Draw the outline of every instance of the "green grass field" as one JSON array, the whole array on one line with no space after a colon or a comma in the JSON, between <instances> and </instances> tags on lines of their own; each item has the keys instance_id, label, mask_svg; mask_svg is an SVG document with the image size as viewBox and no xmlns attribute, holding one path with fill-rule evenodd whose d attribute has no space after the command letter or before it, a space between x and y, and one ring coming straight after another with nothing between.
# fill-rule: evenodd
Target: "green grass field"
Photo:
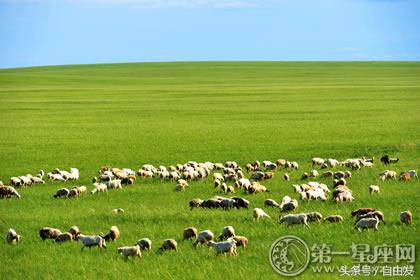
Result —
<instances>
[{"instance_id":1,"label":"green grass field","mask_svg":"<svg viewBox=\"0 0 420 280\"><path fill-rule=\"evenodd\" d=\"M19 190L23 199L0 200L0 232L2 239L9 227L13 227L24 239L15 247L0 241L0 279L119 279L123 277L142 279L280 279L268 262L268 251L272 243L283 234L295 234L310 244L326 242L336 251L348 250L352 243L384 244L411 243L420 248L419 229L419 181L403 182L397 181L379 182L377 173L387 168L376 160L374 168L355 171L349 183L356 201L337 205L331 201L300 202L298 212L318 211L324 214L342 214L345 219L343 224L311 224L310 230L297 226L291 229L277 223L278 210L267 209L273 220L252 222L252 207L262 207L265 198L280 200L285 194L297 198L291 184L303 182L299 178L303 172L311 170L310 159L315 156L343 159L367 155L377 158L386 153L401 158L400 162L389 168L394 170L419 169L420 151L420 62L190 62L184 63L143 63L100 65L41 67L0 70L0 180L8 182L10 177L44 170L80 168L81 178L77 183L49 183ZM194 197L208 198L216 194L210 178L192 182L184 193L174 192L174 183L151 179L139 179L135 185L93 196L86 194L77 199L53 199L52 194L60 187L85 184L91 190L91 179L102 165L137 168L146 163L169 165L191 160L220 162L235 160L241 164L256 160L273 160L283 158L299 161L300 170L291 172L292 182L282 181L283 169L276 170L275 179L263 182L272 191L266 194L248 195L238 194L251 201L251 210L189 210L188 201ZM204 246L194 251L191 242L179 242L179 251L159 255L155 252L162 240L169 237L180 240L184 227L195 226L200 230L210 229L217 235L225 225L232 225L238 234L249 237L250 245L246 251L239 247L237 257L218 257ZM121 238L102 251L95 248L81 252L77 242L58 245L48 240L43 242L38 235L40 227L51 226L66 230L76 224L85 233L92 234L107 231L111 225L117 225L122 233ZM350 211L358 207L376 207L384 212L387 223L376 232L359 233L353 229ZM153 240L153 253L143 252L143 259L125 262L116 252L117 247L132 244L143 236ZM408 208L414 213L414 223L410 227L399 225L399 212ZM337 274L312 273L308 269L299 279L344 279ZM335 257L333 265L352 265L351 257ZM380 195L368 195L369 184L380 184ZM110 212L115 207L125 208L125 214L117 215ZM331 186L331 180L319 180ZM414 267L420 269L419 260Z\"/></svg>"}]
</instances>

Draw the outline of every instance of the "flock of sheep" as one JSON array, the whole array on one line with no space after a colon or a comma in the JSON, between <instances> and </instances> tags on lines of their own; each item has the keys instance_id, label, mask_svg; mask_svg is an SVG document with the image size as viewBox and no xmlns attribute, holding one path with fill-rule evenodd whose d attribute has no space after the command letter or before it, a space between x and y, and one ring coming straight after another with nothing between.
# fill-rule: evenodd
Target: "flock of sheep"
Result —
<instances>
[{"instance_id":1,"label":"flock of sheep","mask_svg":"<svg viewBox=\"0 0 420 280\"><path fill-rule=\"evenodd\" d=\"M186 191L192 181L208 177L212 174L213 180L212 186L218 191L227 194L233 194L241 191L244 195L248 195L270 192L262 183L275 177L275 169L284 168L286 172L283 177L285 181L289 181L290 177L286 170L298 170L300 165L296 162L280 159L274 162L266 161L261 162L257 161L246 164L245 169L249 175L247 179L242 168L234 161L228 161L223 164L209 162L199 163L192 161L167 167L162 165L158 167L148 164L143 165L137 172L128 168L112 168L107 166L101 167L97 176L93 177L91 194L98 194L113 189L120 189L127 185L136 184L137 176L148 178L157 178L175 182L175 191ZM368 168L374 166L374 159L363 157L341 161L334 159L312 158L312 168L318 168L302 174L301 180L313 180L306 183L293 185L294 192L298 193L301 200L315 200L326 201L330 195L335 203L349 202L353 201L353 193L346 183L353 176L352 172L364 168ZM248 247L248 239L244 236L237 236L232 226L225 226L216 241L214 234L209 230L198 231L195 227L186 228L183 233L183 240L195 239L193 246L205 244L213 248L217 254L227 253L233 256L237 256L237 247ZM278 222L287 224L287 226L298 225L309 227L308 223L325 221L335 223L342 223L343 217L339 215L330 215L325 217L318 212L292 214L299 206L298 200L286 195L279 204L273 199L266 199L263 206L278 208L280 213ZM118 227L112 226L107 234L83 235L76 226L72 226L67 232L62 232L58 229L46 227L39 232L41 239L53 239L57 242L76 240L82 243L82 248L97 246L101 248L106 248L106 241L119 239L120 233ZM226 197L218 195L207 199L193 198L189 203L190 211L196 208L219 209L229 210L233 208L240 209L249 209L250 204L249 200L239 196ZM44 184L45 171L41 170L34 176L30 174L10 178L10 185L5 185L0 180L0 198L22 197L15 188L26 187L35 184ZM350 213L355 219L354 225L357 230L372 229L377 230L380 222L386 223L384 215L380 210L372 208L359 208ZM151 250L152 244L151 239L143 238L136 241L133 246L118 247L117 252L125 257L141 257L141 250ZM47 178L52 181L74 181L79 180L79 169L70 167L70 171L55 169L47 174ZM399 173L392 170L385 170L378 175L381 180L396 179L407 181L418 177L415 170L403 171ZM72 188L60 188L54 193L53 198L67 198L78 197L88 191L87 186L76 186ZM159 248L159 252L167 250L177 250L177 241L173 239L165 239ZM12 227L7 233L6 242L13 244L17 243L21 238ZM253 208L253 220L267 219L271 217L261 208ZM413 216L409 210L400 212L400 221L405 224L411 224ZM319 177L332 178L332 190L325 184L312 181ZM386 155L379 160L386 165L396 163L400 160ZM342 165L353 171L319 171L328 168L334 168ZM378 185L369 185L370 194L379 193L380 189ZM125 212L122 208L112 210L117 213Z\"/></svg>"}]
</instances>

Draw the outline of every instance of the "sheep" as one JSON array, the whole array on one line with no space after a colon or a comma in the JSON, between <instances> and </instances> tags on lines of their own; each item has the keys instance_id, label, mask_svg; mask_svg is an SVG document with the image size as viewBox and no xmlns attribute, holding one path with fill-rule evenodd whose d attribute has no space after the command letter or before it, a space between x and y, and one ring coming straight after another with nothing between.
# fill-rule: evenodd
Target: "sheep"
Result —
<instances>
[{"instance_id":1,"label":"sheep","mask_svg":"<svg viewBox=\"0 0 420 280\"><path fill-rule=\"evenodd\" d=\"M253 182L251 186L248 188L247 192L252 194L253 193L258 193L269 192L269 191L266 187L262 185L257 182Z\"/></svg>"},{"instance_id":2,"label":"sheep","mask_svg":"<svg viewBox=\"0 0 420 280\"><path fill-rule=\"evenodd\" d=\"M325 160L324 159L315 157L316 158L312 158L312 167L317 166L322 166L325 162Z\"/></svg>"},{"instance_id":3,"label":"sheep","mask_svg":"<svg viewBox=\"0 0 420 280\"><path fill-rule=\"evenodd\" d=\"M227 210L236 206L236 201L233 199L229 198L225 198L220 201L220 206L225 210Z\"/></svg>"},{"instance_id":4,"label":"sheep","mask_svg":"<svg viewBox=\"0 0 420 280\"><path fill-rule=\"evenodd\" d=\"M363 218L358 221L355 226L355 230L356 229L359 231L361 231L365 229L370 230L368 229L373 228L376 232L378 229L379 221L380 220L376 217L372 218Z\"/></svg>"},{"instance_id":5,"label":"sheep","mask_svg":"<svg viewBox=\"0 0 420 280\"><path fill-rule=\"evenodd\" d=\"M310 222L316 221L320 222L321 221L323 217L321 213L317 212L309 212L311 213L306 213L307 217L307 221Z\"/></svg>"},{"instance_id":6,"label":"sheep","mask_svg":"<svg viewBox=\"0 0 420 280\"><path fill-rule=\"evenodd\" d=\"M380 191L380 190L379 186L375 185L370 185L369 188L369 192L370 194L375 193L379 193Z\"/></svg>"},{"instance_id":7,"label":"sheep","mask_svg":"<svg viewBox=\"0 0 420 280\"><path fill-rule=\"evenodd\" d=\"M395 163L399 162L399 158L391 158L387 155L385 155L381 157L380 161L386 165L388 165L392 163Z\"/></svg>"},{"instance_id":8,"label":"sheep","mask_svg":"<svg viewBox=\"0 0 420 280\"><path fill-rule=\"evenodd\" d=\"M408 210L401 212L400 215L400 219L401 223L408 225L411 224L413 218L412 213Z\"/></svg>"},{"instance_id":9,"label":"sheep","mask_svg":"<svg viewBox=\"0 0 420 280\"><path fill-rule=\"evenodd\" d=\"M117 226L115 226L115 225L111 227L108 233L104 236L103 237L105 241L112 240L110 241L114 241L120 238L120 232Z\"/></svg>"},{"instance_id":10,"label":"sheep","mask_svg":"<svg viewBox=\"0 0 420 280\"><path fill-rule=\"evenodd\" d=\"M122 188L121 181L120 179L113 179L115 180L111 180L106 183L107 187L107 188L111 188L111 189L113 188L120 189Z\"/></svg>"},{"instance_id":11,"label":"sheep","mask_svg":"<svg viewBox=\"0 0 420 280\"><path fill-rule=\"evenodd\" d=\"M326 217L325 216L324 221L327 221L333 223L342 223L343 219L344 220L342 216L338 215L330 215Z\"/></svg>"},{"instance_id":12,"label":"sheep","mask_svg":"<svg viewBox=\"0 0 420 280\"><path fill-rule=\"evenodd\" d=\"M280 208L280 206L275 200L271 199L266 199L264 202L264 206L267 207L273 207Z\"/></svg>"},{"instance_id":13,"label":"sheep","mask_svg":"<svg viewBox=\"0 0 420 280\"><path fill-rule=\"evenodd\" d=\"M283 204L282 202L281 207L281 212L287 212L292 211L298 208L298 201L296 199L292 199L292 200L288 202Z\"/></svg>"},{"instance_id":14,"label":"sheep","mask_svg":"<svg viewBox=\"0 0 420 280\"><path fill-rule=\"evenodd\" d=\"M217 255L224 253L228 253L232 256L236 256L237 255L236 246L236 242L233 240L230 240L226 241L219 242L209 241L207 246L215 248L216 252L216 256Z\"/></svg>"},{"instance_id":15,"label":"sheep","mask_svg":"<svg viewBox=\"0 0 420 280\"><path fill-rule=\"evenodd\" d=\"M384 171L380 173L379 172L379 176L382 181L385 181L387 179L396 179L397 175L398 174L394 171L390 170L386 170Z\"/></svg>"},{"instance_id":16,"label":"sheep","mask_svg":"<svg viewBox=\"0 0 420 280\"><path fill-rule=\"evenodd\" d=\"M62 181L64 182L68 180L64 178L63 175L62 175L58 173L54 173L50 172L48 173L47 174L48 178L53 181Z\"/></svg>"},{"instance_id":17,"label":"sheep","mask_svg":"<svg viewBox=\"0 0 420 280\"><path fill-rule=\"evenodd\" d=\"M217 199L213 198L206 200L202 202L199 206L203 208L209 208L209 209L213 208L217 208L222 207L222 200ZM192 208L191 209L192 211Z\"/></svg>"},{"instance_id":18,"label":"sheep","mask_svg":"<svg viewBox=\"0 0 420 280\"><path fill-rule=\"evenodd\" d=\"M225 193L235 193L234 188L233 186L227 186L226 183L222 183L221 188L222 192Z\"/></svg>"},{"instance_id":19,"label":"sheep","mask_svg":"<svg viewBox=\"0 0 420 280\"><path fill-rule=\"evenodd\" d=\"M331 177L335 174L331 171L327 171L325 172L320 176L324 178Z\"/></svg>"},{"instance_id":20,"label":"sheep","mask_svg":"<svg viewBox=\"0 0 420 280\"><path fill-rule=\"evenodd\" d=\"M55 198L63 198L63 197L67 198L69 196L70 192L70 190L66 188L61 188L60 190L59 188L53 196Z\"/></svg>"},{"instance_id":21,"label":"sheep","mask_svg":"<svg viewBox=\"0 0 420 280\"><path fill-rule=\"evenodd\" d=\"M117 248L117 253L120 254L127 260L129 256L142 258L140 247L139 245L134 245L136 246L129 246L121 247Z\"/></svg>"},{"instance_id":22,"label":"sheep","mask_svg":"<svg viewBox=\"0 0 420 280\"><path fill-rule=\"evenodd\" d=\"M276 163L273 163L271 162L265 165L265 170L275 170L277 167Z\"/></svg>"},{"instance_id":23,"label":"sheep","mask_svg":"<svg viewBox=\"0 0 420 280\"><path fill-rule=\"evenodd\" d=\"M60 243L73 240L74 238L74 236L69 232L64 232L66 233L62 233L55 238L55 242Z\"/></svg>"},{"instance_id":24,"label":"sheep","mask_svg":"<svg viewBox=\"0 0 420 280\"><path fill-rule=\"evenodd\" d=\"M10 184L15 187L19 187L23 185L23 183L20 178L16 177L11 177L10 180Z\"/></svg>"},{"instance_id":25,"label":"sheep","mask_svg":"<svg viewBox=\"0 0 420 280\"><path fill-rule=\"evenodd\" d=\"M192 208L197 208L201 206L203 204L204 200L196 198L197 199L192 199L189 203L190 210L194 209Z\"/></svg>"},{"instance_id":26,"label":"sheep","mask_svg":"<svg viewBox=\"0 0 420 280\"><path fill-rule=\"evenodd\" d=\"M91 191L91 194L93 194L101 192L107 192L107 185L106 185L102 183L95 183L97 182L93 183L93 187L95 188Z\"/></svg>"},{"instance_id":27,"label":"sheep","mask_svg":"<svg viewBox=\"0 0 420 280\"><path fill-rule=\"evenodd\" d=\"M329 167L333 168L339 165L339 161L335 159L327 159L327 162L326 162Z\"/></svg>"},{"instance_id":28,"label":"sheep","mask_svg":"<svg viewBox=\"0 0 420 280\"><path fill-rule=\"evenodd\" d=\"M77 237L78 234L80 234L79 228L77 226L73 226L67 231L72 234L73 238L74 240L76 236Z\"/></svg>"},{"instance_id":29,"label":"sheep","mask_svg":"<svg viewBox=\"0 0 420 280\"><path fill-rule=\"evenodd\" d=\"M235 184L238 188L248 189L252 184L251 184L250 180L245 178L240 178L242 179L237 180Z\"/></svg>"},{"instance_id":30,"label":"sheep","mask_svg":"<svg viewBox=\"0 0 420 280\"><path fill-rule=\"evenodd\" d=\"M183 235L183 240L187 240L192 239L197 237L197 232L198 232L196 228L194 227L189 227L185 229L184 228Z\"/></svg>"},{"instance_id":31,"label":"sheep","mask_svg":"<svg viewBox=\"0 0 420 280\"><path fill-rule=\"evenodd\" d=\"M401 181L407 181L411 180L412 177L410 173L407 172L405 173L400 174L399 179Z\"/></svg>"},{"instance_id":32,"label":"sheep","mask_svg":"<svg viewBox=\"0 0 420 280\"><path fill-rule=\"evenodd\" d=\"M237 197L231 197L231 200L232 198L235 202L235 205L234 205L237 209L242 208L250 209L249 208L250 202L247 200L243 198Z\"/></svg>"},{"instance_id":33,"label":"sheep","mask_svg":"<svg viewBox=\"0 0 420 280\"><path fill-rule=\"evenodd\" d=\"M40 177L34 176L36 177L32 176L30 178L33 184L45 184L45 181Z\"/></svg>"},{"instance_id":34,"label":"sheep","mask_svg":"<svg viewBox=\"0 0 420 280\"><path fill-rule=\"evenodd\" d=\"M290 181L290 177L288 173L285 173L283 177L285 181Z\"/></svg>"},{"instance_id":35,"label":"sheep","mask_svg":"<svg viewBox=\"0 0 420 280\"><path fill-rule=\"evenodd\" d=\"M319 174L317 170L312 170L309 175L309 177L311 177L315 178L319 176Z\"/></svg>"},{"instance_id":36,"label":"sheep","mask_svg":"<svg viewBox=\"0 0 420 280\"><path fill-rule=\"evenodd\" d=\"M414 178L418 178L417 171L415 170L408 170L406 171L402 171L400 172L400 176L406 173L409 173L411 176L411 178L416 177Z\"/></svg>"},{"instance_id":37,"label":"sheep","mask_svg":"<svg viewBox=\"0 0 420 280\"><path fill-rule=\"evenodd\" d=\"M259 181L264 179L265 177L265 173L261 171L256 171L252 173L250 177L251 180Z\"/></svg>"},{"instance_id":38,"label":"sheep","mask_svg":"<svg viewBox=\"0 0 420 280\"><path fill-rule=\"evenodd\" d=\"M80 193L78 188L76 187L72 188L71 188L67 197L71 198L72 197L78 197Z\"/></svg>"},{"instance_id":39,"label":"sheep","mask_svg":"<svg viewBox=\"0 0 420 280\"><path fill-rule=\"evenodd\" d=\"M246 237L242 236L235 236L231 239L234 240L236 242L236 246L238 247L242 246L243 248L247 248L249 243L248 239Z\"/></svg>"},{"instance_id":40,"label":"sheep","mask_svg":"<svg viewBox=\"0 0 420 280\"><path fill-rule=\"evenodd\" d=\"M184 191L186 187L185 185L181 184L177 183L179 184L176 184L175 189L175 191L180 192L180 191Z\"/></svg>"},{"instance_id":41,"label":"sheep","mask_svg":"<svg viewBox=\"0 0 420 280\"><path fill-rule=\"evenodd\" d=\"M343 188L346 186L341 186L338 188L334 189L333 194L333 200L337 203L345 201L350 201L351 203L353 199L352 192L347 188Z\"/></svg>"},{"instance_id":42,"label":"sheep","mask_svg":"<svg viewBox=\"0 0 420 280\"><path fill-rule=\"evenodd\" d=\"M377 210L372 212L371 212L361 215L357 216L356 218L355 225L360 219L367 218L378 218L378 220L383 222L385 224L384 218L384 214L381 211Z\"/></svg>"},{"instance_id":43,"label":"sheep","mask_svg":"<svg viewBox=\"0 0 420 280\"><path fill-rule=\"evenodd\" d=\"M11 228L9 228L7 232L6 237L5 239L8 244L15 244L21 240L21 236L17 234L15 230Z\"/></svg>"},{"instance_id":44,"label":"sheep","mask_svg":"<svg viewBox=\"0 0 420 280\"><path fill-rule=\"evenodd\" d=\"M255 221L256 219L256 221L260 219L261 218L265 218L265 217L270 219L271 217L260 208L254 208L253 213L253 217Z\"/></svg>"},{"instance_id":45,"label":"sheep","mask_svg":"<svg viewBox=\"0 0 420 280\"><path fill-rule=\"evenodd\" d=\"M98 246L100 249L105 248L106 250L106 242L104 238L99 235L88 236L81 234L79 234L76 238L77 240L82 242L83 244L83 245L81 249L82 251L85 247L89 247L90 248L94 246Z\"/></svg>"},{"instance_id":46,"label":"sheep","mask_svg":"<svg viewBox=\"0 0 420 280\"><path fill-rule=\"evenodd\" d=\"M220 241L225 240L229 238L236 236L234 228L231 226L225 226L222 231L218 238L219 238Z\"/></svg>"},{"instance_id":47,"label":"sheep","mask_svg":"<svg viewBox=\"0 0 420 280\"><path fill-rule=\"evenodd\" d=\"M124 213L126 211L122 208L114 208L113 210L112 208L112 212L116 214Z\"/></svg>"},{"instance_id":48,"label":"sheep","mask_svg":"<svg viewBox=\"0 0 420 280\"><path fill-rule=\"evenodd\" d=\"M43 227L39 232L40 237L42 240L49 239L55 239L62 233L59 229L47 227Z\"/></svg>"},{"instance_id":49,"label":"sheep","mask_svg":"<svg viewBox=\"0 0 420 280\"><path fill-rule=\"evenodd\" d=\"M283 216L279 216L279 224L282 224L283 222L287 222L288 226L289 227L290 227L295 224L301 224L309 228L309 226L307 222L307 215L303 213L299 214L290 214Z\"/></svg>"},{"instance_id":50,"label":"sheep","mask_svg":"<svg viewBox=\"0 0 420 280\"><path fill-rule=\"evenodd\" d=\"M376 209L372 208L357 208L359 209L355 209L351 212L351 216L354 217L356 216L357 217L361 215L367 214L367 213L376 211Z\"/></svg>"},{"instance_id":51,"label":"sheep","mask_svg":"<svg viewBox=\"0 0 420 280\"><path fill-rule=\"evenodd\" d=\"M304 172L301 177L301 180L305 180L309 178L309 174L306 172Z\"/></svg>"},{"instance_id":52,"label":"sheep","mask_svg":"<svg viewBox=\"0 0 420 280\"><path fill-rule=\"evenodd\" d=\"M135 245L139 245L139 246L141 250L145 250L150 251L152 247L152 241L148 238L142 238L137 241Z\"/></svg>"},{"instance_id":53,"label":"sheep","mask_svg":"<svg viewBox=\"0 0 420 280\"><path fill-rule=\"evenodd\" d=\"M4 186L0 186L0 198L9 198L13 196L17 197L19 199L21 198L20 194L14 188L10 186L6 186L2 185Z\"/></svg>"},{"instance_id":54,"label":"sheep","mask_svg":"<svg viewBox=\"0 0 420 280\"><path fill-rule=\"evenodd\" d=\"M177 251L177 244L176 240L172 239L165 239L162 244L158 250L158 252L160 252L168 250L172 250Z\"/></svg>"},{"instance_id":55,"label":"sheep","mask_svg":"<svg viewBox=\"0 0 420 280\"><path fill-rule=\"evenodd\" d=\"M198 234L194 243L193 244L194 247L196 247L199 245L201 245L208 242L212 240L214 240L214 234L209 230L203 230Z\"/></svg>"}]
</instances>

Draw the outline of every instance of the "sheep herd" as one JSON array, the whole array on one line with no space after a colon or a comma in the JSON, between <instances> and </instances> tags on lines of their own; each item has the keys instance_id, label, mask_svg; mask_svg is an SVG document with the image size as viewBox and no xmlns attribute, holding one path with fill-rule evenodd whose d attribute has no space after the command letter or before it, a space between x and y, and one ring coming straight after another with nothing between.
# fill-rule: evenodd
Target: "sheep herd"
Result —
<instances>
[{"instance_id":1,"label":"sheep herd","mask_svg":"<svg viewBox=\"0 0 420 280\"><path fill-rule=\"evenodd\" d=\"M254 161L245 165L247 177L239 164L234 161L228 161L222 164L209 162L199 163L192 161L182 164L156 167L150 164L146 164L136 171L129 168L120 168L105 166L101 167L97 175L92 178L92 195L99 195L111 189L117 190L136 183L138 177L147 178L158 178L162 181L174 181L174 191L179 192L188 191L193 181L212 176L211 188L224 195L237 194L231 197L216 195L207 199L193 198L189 201L189 209L221 209L225 211L232 209L249 209L251 205L250 201L242 196L270 193L264 182L273 178L277 169L281 168L285 170L283 179L288 182L291 178L288 170L299 170L299 163L279 158L277 161ZM339 161L335 159L311 158L312 168L320 168L304 172L299 177L304 183L292 185L292 189L301 201L326 201L329 197L337 204L354 200L352 191L347 183L358 169L374 167L374 158L364 157ZM299 208L299 201L286 195L279 202L271 198L266 199L261 207L252 208L252 218L256 221L271 218L262 208L279 208L278 223L289 226L300 225L309 228L309 222L319 222L342 223L344 219L341 215L329 215L325 217L319 212L299 213L291 213ZM233 226L225 226L216 240L212 231L207 229L199 232L195 227L189 227L183 230L183 240L194 240L193 247L205 244L214 250L217 255L222 254L237 255L237 247L248 247L248 237L236 235ZM121 234L117 226L112 226L106 234L84 235L77 226L73 226L66 233L56 228L46 227L40 229L39 235L42 240L52 239L58 242L79 241L82 245L82 250L86 247L106 248L106 241L117 241ZM29 187L34 184L44 184L45 171L41 170L34 176L30 174L10 178L10 186L0 181L0 198L22 198L15 188ZM350 213L355 219L354 228L360 231L372 229L377 230L381 221L385 225L385 216L380 210L372 208L357 208ZM142 257L141 251L151 251L152 241L148 238L143 238L136 241L130 246L118 247L117 252L125 258L132 257ZM79 180L80 174L78 168L70 168L70 171L55 169L47 173L48 180L58 182L75 181ZM398 179L406 181L418 178L416 170L410 170L398 172L391 170L385 170L379 174L379 180ZM89 192L87 186L75 186L71 188L58 188L52 198L77 198ZM158 253L169 250L178 251L178 242L174 239L165 239L158 249ZM22 238L11 227L6 234L6 243L17 244ZM409 225L412 221L412 214L408 209L400 212L400 222ZM395 164L400 160L386 155L380 158L380 162L385 165ZM326 184L317 182L315 178L332 178L331 189ZM368 189L370 194L380 193L379 185L370 185ZM340 166L352 170L339 171L327 170L322 172L323 169L332 169ZM113 209L113 213L124 213L124 208Z\"/></svg>"}]
</instances>

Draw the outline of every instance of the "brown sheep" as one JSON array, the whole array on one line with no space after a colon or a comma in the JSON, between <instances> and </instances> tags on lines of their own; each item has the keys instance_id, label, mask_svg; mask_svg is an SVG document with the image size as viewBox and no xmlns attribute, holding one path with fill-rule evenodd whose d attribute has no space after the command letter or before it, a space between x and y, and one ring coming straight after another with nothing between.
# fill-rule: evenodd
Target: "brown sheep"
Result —
<instances>
[{"instance_id":1,"label":"brown sheep","mask_svg":"<svg viewBox=\"0 0 420 280\"><path fill-rule=\"evenodd\" d=\"M172 239L168 239L164 240L161 246L158 250L158 252L160 252L168 250L172 250L177 251L177 244L176 240Z\"/></svg>"},{"instance_id":2,"label":"brown sheep","mask_svg":"<svg viewBox=\"0 0 420 280\"><path fill-rule=\"evenodd\" d=\"M246 249L248 246L248 239L246 237L242 236L234 236L233 239L236 243L237 248L238 247L241 246Z\"/></svg>"},{"instance_id":3,"label":"brown sheep","mask_svg":"<svg viewBox=\"0 0 420 280\"><path fill-rule=\"evenodd\" d=\"M412 179L412 177L410 173L406 172L404 173L402 173L399 178L399 180L404 181L408 181Z\"/></svg>"},{"instance_id":4,"label":"brown sheep","mask_svg":"<svg viewBox=\"0 0 420 280\"><path fill-rule=\"evenodd\" d=\"M342 223L343 219L343 217L339 215L332 215L325 217L324 220L327 221L331 222L332 223Z\"/></svg>"},{"instance_id":5,"label":"brown sheep","mask_svg":"<svg viewBox=\"0 0 420 280\"><path fill-rule=\"evenodd\" d=\"M369 213L369 212L373 212L377 210L373 208L359 208L357 209L356 209L351 212L351 216L353 217L358 216Z\"/></svg>"},{"instance_id":6,"label":"brown sheep","mask_svg":"<svg viewBox=\"0 0 420 280\"><path fill-rule=\"evenodd\" d=\"M42 240L49 239L55 239L62 233L59 229L47 227L43 227L39 232L39 234Z\"/></svg>"}]
</instances>

